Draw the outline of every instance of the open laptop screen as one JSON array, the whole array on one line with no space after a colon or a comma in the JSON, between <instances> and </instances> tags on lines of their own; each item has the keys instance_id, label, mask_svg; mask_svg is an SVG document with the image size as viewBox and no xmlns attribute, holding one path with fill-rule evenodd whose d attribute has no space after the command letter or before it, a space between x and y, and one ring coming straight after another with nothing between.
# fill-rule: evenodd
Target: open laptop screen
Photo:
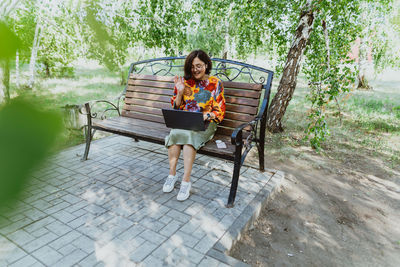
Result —
<instances>
[{"instance_id":1,"label":"open laptop screen","mask_svg":"<svg viewBox=\"0 0 400 267\"><path fill-rule=\"evenodd\" d=\"M162 109L163 114L165 123L168 128L184 129L187 130L203 131L206 129L204 119L203 121L203 116L202 112L192 112L180 110L170 109Z\"/></svg>"}]
</instances>

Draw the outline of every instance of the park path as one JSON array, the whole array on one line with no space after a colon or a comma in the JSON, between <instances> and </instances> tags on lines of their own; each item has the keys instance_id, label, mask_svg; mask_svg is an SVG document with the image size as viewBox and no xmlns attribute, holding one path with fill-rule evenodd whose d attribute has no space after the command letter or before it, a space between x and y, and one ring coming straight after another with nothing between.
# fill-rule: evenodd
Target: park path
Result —
<instances>
[{"instance_id":1,"label":"park path","mask_svg":"<svg viewBox=\"0 0 400 267\"><path fill-rule=\"evenodd\" d=\"M111 136L93 142L88 160L84 162L79 161L85 147L80 145L63 151L52 157L48 164L35 173L16 208L0 211L3 217L0 223L0 266L163 266L240 266L245 264L225 254L242 233L254 220L270 195L280 183L284 176L282 172L271 170L262 173L250 166L242 166L238 192L234 208L229 209L224 206L227 200L233 164L225 161L198 154L194 165L192 180L192 193L189 199L183 202L176 201L179 183L171 193L162 193L162 185L168 173L168 162L167 151L163 146L141 141L135 142L129 138L118 136ZM182 178L183 166L181 159L178 165L178 175Z\"/></svg>"}]
</instances>

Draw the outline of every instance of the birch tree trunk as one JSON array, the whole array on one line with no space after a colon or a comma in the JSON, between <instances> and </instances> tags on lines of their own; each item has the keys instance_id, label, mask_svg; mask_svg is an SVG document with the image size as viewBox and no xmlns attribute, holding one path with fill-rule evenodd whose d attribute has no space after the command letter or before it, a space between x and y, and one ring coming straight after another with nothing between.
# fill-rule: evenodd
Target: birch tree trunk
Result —
<instances>
[{"instance_id":1,"label":"birch tree trunk","mask_svg":"<svg viewBox=\"0 0 400 267\"><path fill-rule=\"evenodd\" d=\"M299 24L295 32L294 39L290 48L283 71L282 77L279 84L277 93L274 97L270 105L267 126L268 130L273 133L282 132L283 128L281 122L287 107L293 95L296 86L298 73L301 65L301 60L305 50L312 29L314 18L313 10L309 4L305 11L301 13Z\"/></svg>"},{"instance_id":2,"label":"birch tree trunk","mask_svg":"<svg viewBox=\"0 0 400 267\"><path fill-rule=\"evenodd\" d=\"M4 86L2 82L0 82L0 104L2 103L5 97L5 90ZM3 81L3 77L4 73L3 67L0 64L0 77L1 81Z\"/></svg>"},{"instance_id":3,"label":"birch tree trunk","mask_svg":"<svg viewBox=\"0 0 400 267\"><path fill-rule=\"evenodd\" d=\"M35 78L35 69L37 54L40 41L41 29L41 23L40 19L38 19L35 30L34 40L33 43L32 48L30 61L29 68L30 77L29 78L28 87L32 89L34 84Z\"/></svg>"},{"instance_id":4,"label":"birch tree trunk","mask_svg":"<svg viewBox=\"0 0 400 267\"><path fill-rule=\"evenodd\" d=\"M358 89L364 89L368 90L373 88L369 85L368 80L366 77L368 61L367 50L367 43L364 38L360 38L359 52L358 57L358 85Z\"/></svg>"},{"instance_id":5,"label":"birch tree trunk","mask_svg":"<svg viewBox=\"0 0 400 267\"><path fill-rule=\"evenodd\" d=\"M10 99L10 70L9 59L5 59L3 63L3 72L2 83L4 87L3 92L4 90L4 98L7 103Z\"/></svg>"},{"instance_id":6,"label":"birch tree trunk","mask_svg":"<svg viewBox=\"0 0 400 267\"><path fill-rule=\"evenodd\" d=\"M20 79L19 64L19 52L17 49L16 56L16 63L15 61L16 65L16 87L19 88L20 86Z\"/></svg>"}]
</instances>

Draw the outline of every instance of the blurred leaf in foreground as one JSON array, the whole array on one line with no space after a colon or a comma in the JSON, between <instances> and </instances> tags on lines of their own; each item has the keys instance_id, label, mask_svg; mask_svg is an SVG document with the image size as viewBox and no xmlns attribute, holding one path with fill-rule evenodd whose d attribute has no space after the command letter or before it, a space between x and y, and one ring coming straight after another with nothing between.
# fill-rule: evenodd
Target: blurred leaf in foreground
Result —
<instances>
[{"instance_id":1,"label":"blurred leaf in foreground","mask_svg":"<svg viewBox=\"0 0 400 267\"><path fill-rule=\"evenodd\" d=\"M18 98L12 100L7 104L0 107L0 207L9 204L13 200L17 198L19 193L27 182L32 171L42 163L50 153L52 147L62 129L62 122L61 118L57 113L48 111L43 111L36 106L30 101Z\"/></svg>"},{"instance_id":2,"label":"blurred leaf in foreground","mask_svg":"<svg viewBox=\"0 0 400 267\"><path fill-rule=\"evenodd\" d=\"M3 60L12 58L15 56L16 52L20 45L20 41L19 40L13 32L9 29L5 23L1 22L0 23L0 41L1 39L0 46L0 60Z\"/></svg>"}]
</instances>

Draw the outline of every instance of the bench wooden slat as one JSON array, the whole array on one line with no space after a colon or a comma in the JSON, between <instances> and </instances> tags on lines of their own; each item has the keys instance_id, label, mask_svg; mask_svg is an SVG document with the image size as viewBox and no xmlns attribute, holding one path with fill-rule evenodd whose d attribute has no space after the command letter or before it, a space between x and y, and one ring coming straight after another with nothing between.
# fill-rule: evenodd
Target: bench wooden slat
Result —
<instances>
[{"instance_id":1,"label":"bench wooden slat","mask_svg":"<svg viewBox=\"0 0 400 267\"><path fill-rule=\"evenodd\" d=\"M130 79L128 82L129 85L139 86L143 86L161 88L166 88L173 89L174 87L174 83L161 82L157 81L142 80L138 80Z\"/></svg>"},{"instance_id":2,"label":"bench wooden slat","mask_svg":"<svg viewBox=\"0 0 400 267\"><path fill-rule=\"evenodd\" d=\"M225 99L226 103L238 104L243 105L249 106L258 107L258 99L241 98L229 96L230 95L225 95Z\"/></svg>"},{"instance_id":3,"label":"bench wooden slat","mask_svg":"<svg viewBox=\"0 0 400 267\"><path fill-rule=\"evenodd\" d=\"M163 108L171 108L171 104L169 101L168 103L164 102L158 102L147 100L137 99L129 98L131 99L126 99L126 104L125 104L123 109L125 110L128 106L132 106L128 104L137 105L151 107L162 109Z\"/></svg>"},{"instance_id":4,"label":"bench wooden slat","mask_svg":"<svg viewBox=\"0 0 400 267\"><path fill-rule=\"evenodd\" d=\"M116 120L113 120L109 119L111 120L106 120L94 123L94 127L100 127L109 130L119 131L126 134L130 134L135 136L155 139L160 143L161 143L165 140L165 136L170 132L165 131L161 131L156 129L147 128L140 125L129 124L127 123Z\"/></svg>"},{"instance_id":5,"label":"bench wooden slat","mask_svg":"<svg viewBox=\"0 0 400 267\"><path fill-rule=\"evenodd\" d=\"M163 108L170 109L171 105L167 103L153 102L149 102L146 104L137 103L137 101L134 102L138 104L139 105L124 105L123 110L126 111L138 111L143 110L147 109L149 113L154 114L161 114L161 109ZM234 112L226 111L225 115L225 119L236 120L243 122L248 122L254 119L254 115L243 114ZM159 113L154 113L153 110L159 110ZM137 110L136 107L140 107Z\"/></svg>"},{"instance_id":6,"label":"bench wooden slat","mask_svg":"<svg viewBox=\"0 0 400 267\"><path fill-rule=\"evenodd\" d=\"M167 88L161 89L163 88L155 88L139 86L128 86L127 90L126 97L130 98L135 97L135 92L150 94L164 95L167 96L172 97L173 93L172 89ZM240 98L232 96L230 96L228 91L228 94L225 95L225 98L226 102L235 104L239 104L251 106L258 106L258 99L250 98Z\"/></svg>"},{"instance_id":7,"label":"bench wooden slat","mask_svg":"<svg viewBox=\"0 0 400 267\"><path fill-rule=\"evenodd\" d=\"M161 123L165 123L163 117L150 115L146 114L132 112L126 111L122 111L122 116L139 119L147 121L149 121Z\"/></svg>"},{"instance_id":8,"label":"bench wooden slat","mask_svg":"<svg viewBox=\"0 0 400 267\"><path fill-rule=\"evenodd\" d=\"M146 80L151 81L168 82L173 83L173 81L174 77L170 76L159 76L153 75L135 74L131 74L129 79L136 80ZM252 84L248 83L236 82L224 81L223 83L225 88L247 89L260 91L262 89L262 85L260 84Z\"/></svg>"},{"instance_id":9,"label":"bench wooden slat","mask_svg":"<svg viewBox=\"0 0 400 267\"><path fill-rule=\"evenodd\" d=\"M126 96L127 96L132 92L138 92L149 93L154 94L167 95L171 97L173 94L173 90L169 88L158 88L139 86L128 86Z\"/></svg>"},{"instance_id":10,"label":"bench wooden slat","mask_svg":"<svg viewBox=\"0 0 400 267\"><path fill-rule=\"evenodd\" d=\"M161 109L145 107L141 106L129 106L127 109L127 111L129 111L137 113L149 114L157 116L163 119L163 115ZM232 120L225 118L220 124L221 126L235 128L239 126L244 123L242 121Z\"/></svg>"},{"instance_id":11,"label":"bench wooden slat","mask_svg":"<svg viewBox=\"0 0 400 267\"><path fill-rule=\"evenodd\" d=\"M230 96L245 97L259 99L261 92L259 91L250 91L238 90L234 89L224 88L224 95L226 96Z\"/></svg>"},{"instance_id":12,"label":"bench wooden slat","mask_svg":"<svg viewBox=\"0 0 400 267\"><path fill-rule=\"evenodd\" d=\"M159 107L163 106L163 108L171 108L170 99L170 98L162 96L152 95L148 95L142 94L142 97L146 97L147 98L142 100L149 100L144 102L138 101L139 99L130 98L126 98L125 101L128 107L129 104L135 104L139 105L146 106L156 107L154 103L155 103L154 100L160 101ZM226 111L236 112L241 113L247 114L254 115L257 113L257 107L253 107L241 105L236 105L226 104ZM163 104L165 105L160 105ZM125 111L125 106L124 109Z\"/></svg>"},{"instance_id":13,"label":"bench wooden slat","mask_svg":"<svg viewBox=\"0 0 400 267\"><path fill-rule=\"evenodd\" d=\"M130 92L125 101L128 103L129 99L132 98L148 100L153 100L157 101L170 103L171 99L172 98L168 96L149 94L146 93Z\"/></svg>"},{"instance_id":14,"label":"bench wooden slat","mask_svg":"<svg viewBox=\"0 0 400 267\"><path fill-rule=\"evenodd\" d=\"M139 74L131 73L129 77L130 79L145 80L150 80L154 81L154 80L158 81L167 82L173 82L174 78L174 76L161 76L151 75Z\"/></svg>"},{"instance_id":15,"label":"bench wooden slat","mask_svg":"<svg viewBox=\"0 0 400 267\"><path fill-rule=\"evenodd\" d=\"M263 86L259 84L255 84L245 83L237 82L223 81L224 88L235 88L239 89L250 90L261 91L262 87Z\"/></svg>"},{"instance_id":16,"label":"bench wooden slat","mask_svg":"<svg viewBox=\"0 0 400 267\"><path fill-rule=\"evenodd\" d=\"M226 110L232 111L234 112L238 112L247 114L254 115L257 113L257 107L253 107L245 106L236 105L226 104Z\"/></svg>"}]
</instances>

